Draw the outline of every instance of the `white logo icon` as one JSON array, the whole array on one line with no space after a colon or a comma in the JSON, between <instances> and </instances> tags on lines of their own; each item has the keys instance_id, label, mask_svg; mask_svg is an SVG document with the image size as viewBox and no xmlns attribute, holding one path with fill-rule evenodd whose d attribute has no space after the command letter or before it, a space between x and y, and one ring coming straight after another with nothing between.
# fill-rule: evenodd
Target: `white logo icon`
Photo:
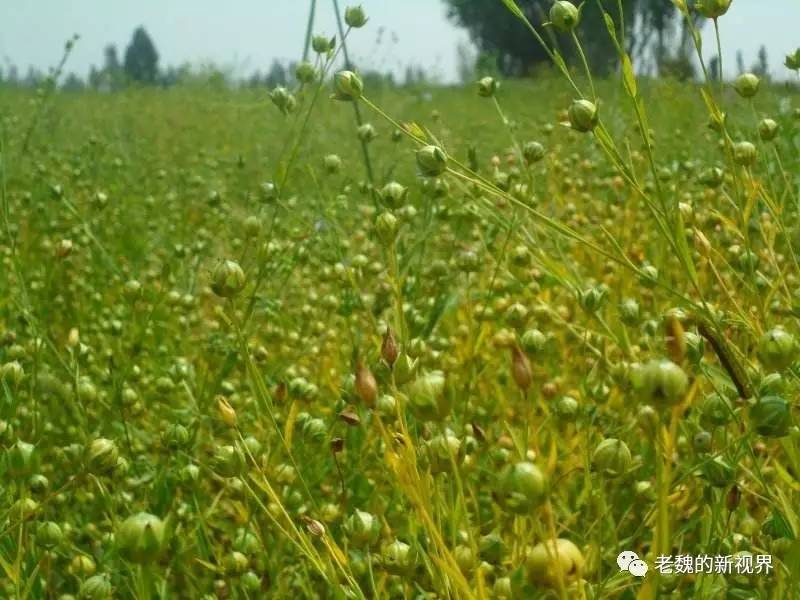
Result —
<instances>
[{"instance_id":1,"label":"white logo icon","mask_svg":"<svg viewBox=\"0 0 800 600\"><path fill-rule=\"evenodd\" d=\"M631 551L623 551L618 555L617 560L618 565L621 571L627 571L635 577L644 577L648 570L648 566L644 561L640 560L637 554Z\"/></svg>"}]
</instances>

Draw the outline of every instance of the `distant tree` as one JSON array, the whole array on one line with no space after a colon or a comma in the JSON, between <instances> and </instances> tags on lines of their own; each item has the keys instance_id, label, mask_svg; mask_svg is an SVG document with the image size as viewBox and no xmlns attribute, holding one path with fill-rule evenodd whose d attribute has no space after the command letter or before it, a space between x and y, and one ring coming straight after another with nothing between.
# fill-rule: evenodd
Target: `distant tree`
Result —
<instances>
[{"instance_id":1,"label":"distant tree","mask_svg":"<svg viewBox=\"0 0 800 600\"><path fill-rule=\"evenodd\" d=\"M738 74L743 74L746 70L744 60L743 53L741 49L739 49L736 54L737 70Z\"/></svg>"},{"instance_id":2,"label":"distant tree","mask_svg":"<svg viewBox=\"0 0 800 600\"><path fill-rule=\"evenodd\" d=\"M521 22L497 1L477 0L446 0L449 18L467 30L480 51L494 54L497 58L497 66L503 75L521 75L532 71L536 65L549 61L547 54ZM613 63L615 56L614 48L607 31L601 13L594 2L586 2L584 6L579 32L592 68L598 71L607 71ZM540 24L547 23L551 0L517 0L518 5L526 16L539 30L548 41L556 46L568 61L577 59L577 54L568 35L557 34L552 28L542 28ZM633 23L633 4L638 2L623 2L627 24ZM619 17L616 2L604 2L606 10L619 22Z\"/></svg>"},{"instance_id":3,"label":"distant tree","mask_svg":"<svg viewBox=\"0 0 800 600\"><path fill-rule=\"evenodd\" d=\"M479 73L477 69L478 64L476 54L473 48L467 43L463 42L459 42L457 46L457 62L458 78L461 83L469 83L475 80L478 75L483 76L485 73Z\"/></svg>"},{"instance_id":4,"label":"distant tree","mask_svg":"<svg viewBox=\"0 0 800 600\"><path fill-rule=\"evenodd\" d=\"M158 73L158 54L154 45L151 39L143 27L138 27L134 32L131 41L126 49L124 61L124 70L129 79L136 82L150 84L155 83Z\"/></svg>"},{"instance_id":5,"label":"distant tree","mask_svg":"<svg viewBox=\"0 0 800 600\"><path fill-rule=\"evenodd\" d=\"M251 75L247 80L247 86L253 88L262 87L262 76L261 71L257 70L251 74Z\"/></svg>"},{"instance_id":6,"label":"distant tree","mask_svg":"<svg viewBox=\"0 0 800 600\"><path fill-rule=\"evenodd\" d=\"M762 44L759 49L757 56L757 62L753 66L751 70L753 73L763 78L768 76L769 72L769 64L768 53L765 45Z\"/></svg>"},{"instance_id":7,"label":"distant tree","mask_svg":"<svg viewBox=\"0 0 800 600\"><path fill-rule=\"evenodd\" d=\"M89 73L87 79L87 86L95 90L100 88L102 83L102 73L95 65L91 65Z\"/></svg>"},{"instance_id":8,"label":"distant tree","mask_svg":"<svg viewBox=\"0 0 800 600\"><path fill-rule=\"evenodd\" d=\"M709 75L711 79L719 81L721 78L720 67L720 63L719 56L715 55L710 58L708 63L708 67Z\"/></svg>"},{"instance_id":9,"label":"distant tree","mask_svg":"<svg viewBox=\"0 0 800 600\"><path fill-rule=\"evenodd\" d=\"M277 86L282 86L286 85L288 80L286 67L281 62L275 59L272 63L268 72L264 79L264 81L268 87L273 88Z\"/></svg>"},{"instance_id":10,"label":"distant tree","mask_svg":"<svg viewBox=\"0 0 800 600\"><path fill-rule=\"evenodd\" d=\"M168 88L179 84L182 73L181 68L177 68L173 66L169 66L159 74L159 84L164 87Z\"/></svg>"},{"instance_id":11,"label":"distant tree","mask_svg":"<svg viewBox=\"0 0 800 600\"><path fill-rule=\"evenodd\" d=\"M78 75L73 72L71 72L65 79L61 86L62 90L67 91L80 91L85 88L85 84L83 80Z\"/></svg>"},{"instance_id":12,"label":"distant tree","mask_svg":"<svg viewBox=\"0 0 800 600\"><path fill-rule=\"evenodd\" d=\"M107 91L113 91L123 88L125 81L125 75L119 60L116 45L110 44L104 48L104 63L98 88L103 88Z\"/></svg>"},{"instance_id":13,"label":"distant tree","mask_svg":"<svg viewBox=\"0 0 800 600\"><path fill-rule=\"evenodd\" d=\"M35 88L39 86L43 83L45 79L45 75L40 71L32 66L30 66L26 75L22 83L23 86L31 89Z\"/></svg>"},{"instance_id":14,"label":"distant tree","mask_svg":"<svg viewBox=\"0 0 800 600\"><path fill-rule=\"evenodd\" d=\"M692 39L672 0L599 0L604 9L618 25L624 20L626 50L640 69L648 62L659 70L665 62L668 69L673 70L679 65L681 71L694 72L689 57ZM549 63L549 57L522 23L496 0L445 0L449 18L459 25L467 29L480 52L486 56L495 56L500 72L505 75L518 75L530 72L540 63ZM603 15L596 2L583 2L581 21L577 31L592 70L599 73L607 72L618 65L617 53L606 27ZM548 21L552 0L516 0L517 5L550 45L556 48L566 61L576 64L580 59L570 35L559 33L551 27L543 27ZM699 27L703 24L698 18L694 24ZM576 0L572 0L575 5L581 4Z\"/></svg>"}]
</instances>

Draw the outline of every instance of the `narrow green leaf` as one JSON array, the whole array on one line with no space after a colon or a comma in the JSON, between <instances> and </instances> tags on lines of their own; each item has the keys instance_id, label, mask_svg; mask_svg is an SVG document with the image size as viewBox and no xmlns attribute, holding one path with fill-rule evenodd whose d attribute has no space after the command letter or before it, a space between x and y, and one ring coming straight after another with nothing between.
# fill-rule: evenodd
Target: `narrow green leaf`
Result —
<instances>
[{"instance_id":1,"label":"narrow green leaf","mask_svg":"<svg viewBox=\"0 0 800 600\"><path fill-rule=\"evenodd\" d=\"M525 20L525 16L524 14L514 0L501 0L502 3L507 7L509 11L520 19Z\"/></svg>"},{"instance_id":2,"label":"narrow green leaf","mask_svg":"<svg viewBox=\"0 0 800 600\"><path fill-rule=\"evenodd\" d=\"M618 51L622 51L621 50L616 34L615 24L612 17L608 13L604 11L603 15L604 19L609 35Z\"/></svg>"},{"instance_id":3,"label":"narrow green leaf","mask_svg":"<svg viewBox=\"0 0 800 600\"><path fill-rule=\"evenodd\" d=\"M686 237L685 226L681 212L675 209L675 237L678 250L681 255L681 261L683 265L688 271L693 282L697 282L697 276Z\"/></svg>"},{"instance_id":4,"label":"narrow green leaf","mask_svg":"<svg viewBox=\"0 0 800 600\"><path fill-rule=\"evenodd\" d=\"M623 78L626 90L631 97L635 99L638 94L637 84L632 62L628 54L624 53L622 58L623 72Z\"/></svg>"}]
</instances>

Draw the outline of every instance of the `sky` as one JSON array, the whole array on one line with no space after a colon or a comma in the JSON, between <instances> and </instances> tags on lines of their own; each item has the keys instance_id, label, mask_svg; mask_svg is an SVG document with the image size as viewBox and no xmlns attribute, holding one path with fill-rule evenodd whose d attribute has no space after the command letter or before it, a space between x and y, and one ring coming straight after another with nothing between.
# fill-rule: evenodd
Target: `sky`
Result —
<instances>
[{"instance_id":1,"label":"sky","mask_svg":"<svg viewBox=\"0 0 800 600\"><path fill-rule=\"evenodd\" d=\"M310 0L55 0L0 0L0 67L12 62L24 74L31 65L43 71L59 61L65 40L75 32L82 36L66 68L84 76L92 64L101 65L104 45L116 43L121 57L135 27L143 25L152 36L164 65L217 63L242 76L268 68L274 57L288 62L301 56ZM444 1L432 0L339 0L341 10L350 3L361 3L371 20L366 27L351 34L348 43L355 62L363 69L390 70L401 76L407 65L421 65L445 83L457 80L457 44L468 42L468 36L447 20ZM782 64L784 55L800 45L800 0L734 0L732 8L721 22L726 75L734 72L736 51L742 49L747 67L755 61L760 44L766 44L770 58L772 74L780 78L787 76ZM331 0L318 0L315 33L336 34ZM714 47L712 26L704 29L706 53L711 54Z\"/></svg>"}]
</instances>

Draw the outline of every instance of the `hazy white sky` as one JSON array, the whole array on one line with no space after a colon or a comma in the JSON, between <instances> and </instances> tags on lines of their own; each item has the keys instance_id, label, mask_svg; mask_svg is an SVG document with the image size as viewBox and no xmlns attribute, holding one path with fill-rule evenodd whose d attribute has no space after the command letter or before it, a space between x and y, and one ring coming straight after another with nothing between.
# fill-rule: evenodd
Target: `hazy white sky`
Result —
<instances>
[{"instance_id":1,"label":"hazy white sky","mask_svg":"<svg viewBox=\"0 0 800 600\"><path fill-rule=\"evenodd\" d=\"M265 70L274 58L294 60L301 55L309 0L60 0L0 0L0 65L10 60L24 73L30 64L42 70L58 61L65 40L75 32L82 36L67 68L84 75L92 64L101 65L103 47L110 42L116 44L122 54L134 27L144 25L153 38L161 57L161 64L200 63L209 61L235 68L238 74L245 75L256 69ZM350 43L354 59L363 67L402 72L407 64L423 65L447 82L456 76L456 45L467 37L446 20L444 2L436 0L340 0L340 9L351 3L361 3L370 17L369 26L352 34ZM768 49L773 73L782 78L786 73L782 67L783 55L800 45L800 0L735 0L729 14L722 20L723 52L727 60L726 71L735 68L735 52L741 48L748 66L754 61L760 44L765 43ZM333 35L336 31L331 0L318 0L316 32ZM711 27L706 27L705 48L712 54Z\"/></svg>"}]
</instances>

